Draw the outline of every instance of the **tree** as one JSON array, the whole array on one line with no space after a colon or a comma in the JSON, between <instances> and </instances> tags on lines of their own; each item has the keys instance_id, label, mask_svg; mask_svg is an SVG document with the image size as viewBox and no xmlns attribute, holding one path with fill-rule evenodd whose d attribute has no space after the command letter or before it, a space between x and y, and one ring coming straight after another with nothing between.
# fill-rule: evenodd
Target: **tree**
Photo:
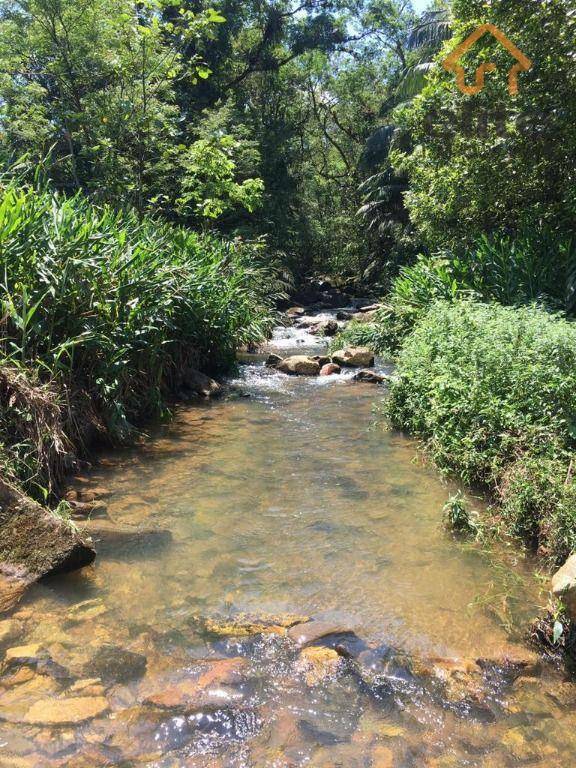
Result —
<instances>
[{"instance_id":1,"label":"tree","mask_svg":"<svg viewBox=\"0 0 576 768\"><path fill-rule=\"evenodd\" d=\"M533 3L496 2L488 5L478 0L454 0L452 8L454 39L445 46L422 94L396 114L400 125L411 133L413 145L409 152L396 152L394 163L408 173L411 189L405 194L410 217L424 243L431 248L461 247L484 232L501 231L513 234L529 225L566 231L573 227L576 202L574 183L576 171L576 90L576 21L574 0L545 0ZM512 63L508 54L487 35L478 43L468 64L472 76L478 63L488 60L498 63L498 71L487 76L484 90L475 96L464 95L456 88L453 75L443 70L439 62L480 24L488 22L495 24L533 61L533 69L520 76L520 93L514 97L508 93L507 73Z\"/></svg>"},{"instance_id":2,"label":"tree","mask_svg":"<svg viewBox=\"0 0 576 768\"><path fill-rule=\"evenodd\" d=\"M151 195L171 176L165 154L179 136L179 113L175 100L175 83L182 78L196 81L210 73L199 57L188 57L184 71L181 48L191 40L208 33L211 25L222 20L213 10L197 15L184 11L176 22L162 23L159 11L172 0L146 0L135 5L127 0L7 0L0 17L0 118L4 155L14 157L27 153L31 163L39 163L50 154L50 172L57 185L68 190L80 188L109 200L130 202L142 211Z\"/></svg>"}]
</instances>

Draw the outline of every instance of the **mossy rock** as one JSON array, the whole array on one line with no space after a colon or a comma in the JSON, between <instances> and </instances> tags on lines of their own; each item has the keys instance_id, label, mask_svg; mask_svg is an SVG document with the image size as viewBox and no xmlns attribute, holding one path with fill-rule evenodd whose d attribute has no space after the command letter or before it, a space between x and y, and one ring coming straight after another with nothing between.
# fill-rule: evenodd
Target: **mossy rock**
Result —
<instances>
[{"instance_id":1,"label":"mossy rock","mask_svg":"<svg viewBox=\"0 0 576 768\"><path fill-rule=\"evenodd\" d=\"M24 581L33 581L41 577L74 570L92 563L96 554L94 548L79 535L76 528L27 496L10 483L0 479L0 571L16 574Z\"/></svg>"},{"instance_id":2,"label":"mossy rock","mask_svg":"<svg viewBox=\"0 0 576 768\"><path fill-rule=\"evenodd\" d=\"M262 634L285 634L289 628L301 623L308 621L308 617L290 614L261 614L240 613L227 617L207 617L193 616L192 623L195 627L205 634L217 637L247 637Z\"/></svg>"}]
</instances>

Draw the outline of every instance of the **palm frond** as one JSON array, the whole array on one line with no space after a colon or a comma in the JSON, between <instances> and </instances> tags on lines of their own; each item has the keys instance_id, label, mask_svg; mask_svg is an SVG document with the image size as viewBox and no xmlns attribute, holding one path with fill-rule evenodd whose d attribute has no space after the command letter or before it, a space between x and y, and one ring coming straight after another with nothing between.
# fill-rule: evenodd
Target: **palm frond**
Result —
<instances>
[{"instance_id":1,"label":"palm frond","mask_svg":"<svg viewBox=\"0 0 576 768\"><path fill-rule=\"evenodd\" d=\"M428 74L432 71L435 66L434 62L426 61L409 67L405 70L396 91L398 98L405 100L409 100L422 91L425 84Z\"/></svg>"},{"instance_id":2,"label":"palm frond","mask_svg":"<svg viewBox=\"0 0 576 768\"><path fill-rule=\"evenodd\" d=\"M450 38L451 34L451 29L450 22L447 11L443 10L429 11L424 14L418 24L409 32L407 43L407 47L411 50L416 50L428 46L438 47L444 41Z\"/></svg>"}]
</instances>

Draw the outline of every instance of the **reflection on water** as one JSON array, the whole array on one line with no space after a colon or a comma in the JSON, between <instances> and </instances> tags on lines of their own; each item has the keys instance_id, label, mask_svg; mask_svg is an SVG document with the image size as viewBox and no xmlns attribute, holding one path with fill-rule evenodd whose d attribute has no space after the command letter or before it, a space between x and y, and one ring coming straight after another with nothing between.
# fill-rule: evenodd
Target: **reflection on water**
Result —
<instances>
[{"instance_id":1,"label":"reflection on water","mask_svg":"<svg viewBox=\"0 0 576 768\"><path fill-rule=\"evenodd\" d=\"M538 677L503 673L498 659L526 654L520 636L543 598L524 564L509 552L487 553L454 541L440 528L440 510L452 489L415 459L415 445L400 435L373 428L373 408L383 390L342 377L307 379L286 377L264 368L262 355L245 361L228 397L220 401L180 410L173 425L159 431L144 449L127 450L108 457L85 481L106 490L108 514L119 526L137 526L143 534L105 539L94 567L37 585L0 632L3 647L26 646L4 663L0 707L0 766L272 766L496 766L529 762L555 765L576 754L573 715L576 691L550 668ZM284 633L207 629L206 620L247 613L262 623L264 614L296 614L323 620L355 633L354 648L329 650L317 668ZM273 342L284 352L311 344L309 334L280 331ZM479 658L494 659L498 671L473 663ZM354 636L344 633L338 643L349 643Z\"/></svg>"}]
</instances>

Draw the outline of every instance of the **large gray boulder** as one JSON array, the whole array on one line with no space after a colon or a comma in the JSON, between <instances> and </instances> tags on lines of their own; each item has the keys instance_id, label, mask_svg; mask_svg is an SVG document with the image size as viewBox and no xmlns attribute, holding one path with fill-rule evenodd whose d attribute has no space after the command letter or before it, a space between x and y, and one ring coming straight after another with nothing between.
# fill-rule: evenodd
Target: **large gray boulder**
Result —
<instances>
[{"instance_id":1,"label":"large gray boulder","mask_svg":"<svg viewBox=\"0 0 576 768\"><path fill-rule=\"evenodd\" d=\"M572 554L564 564L552 577L552 593L557 597L561 598L571 619L576 620L576 554Z\"/></svg>"},{"instance_id":2,"label":"large gray boulder","mask_svg":"<svg viewBox=\"0 0 576 768\"><path fill-rule=\"evenodd\" d=\"M320 366L319 362L310 357L301 355L296 355L283 359L277 366L277 370L286 374L292 375L313 376L319 375L320 371Z\"/></svg>"},{"instance_id":3,"label":"large gray boulder","mask_svg":"<svg viewBox=\"0 0 576 768\"><path fill-rule=\"evenodd\" d=\"M266 367L274 368L282 361L282 357L273 353L270 353L267 358L265 362Z\"/></svg>"},{"instance_id":4,"label":"large gray boulder","mask_svg":"<svg viewBox=\"0 0 576 768\"><path fill-rule=\"evenodd\" d=\"M341 366L354 367L360 367L362 368L374 366L374 355L367 347L352 347L335 351L332 355L333 362Z\"/></svg>"}]
</instances>

